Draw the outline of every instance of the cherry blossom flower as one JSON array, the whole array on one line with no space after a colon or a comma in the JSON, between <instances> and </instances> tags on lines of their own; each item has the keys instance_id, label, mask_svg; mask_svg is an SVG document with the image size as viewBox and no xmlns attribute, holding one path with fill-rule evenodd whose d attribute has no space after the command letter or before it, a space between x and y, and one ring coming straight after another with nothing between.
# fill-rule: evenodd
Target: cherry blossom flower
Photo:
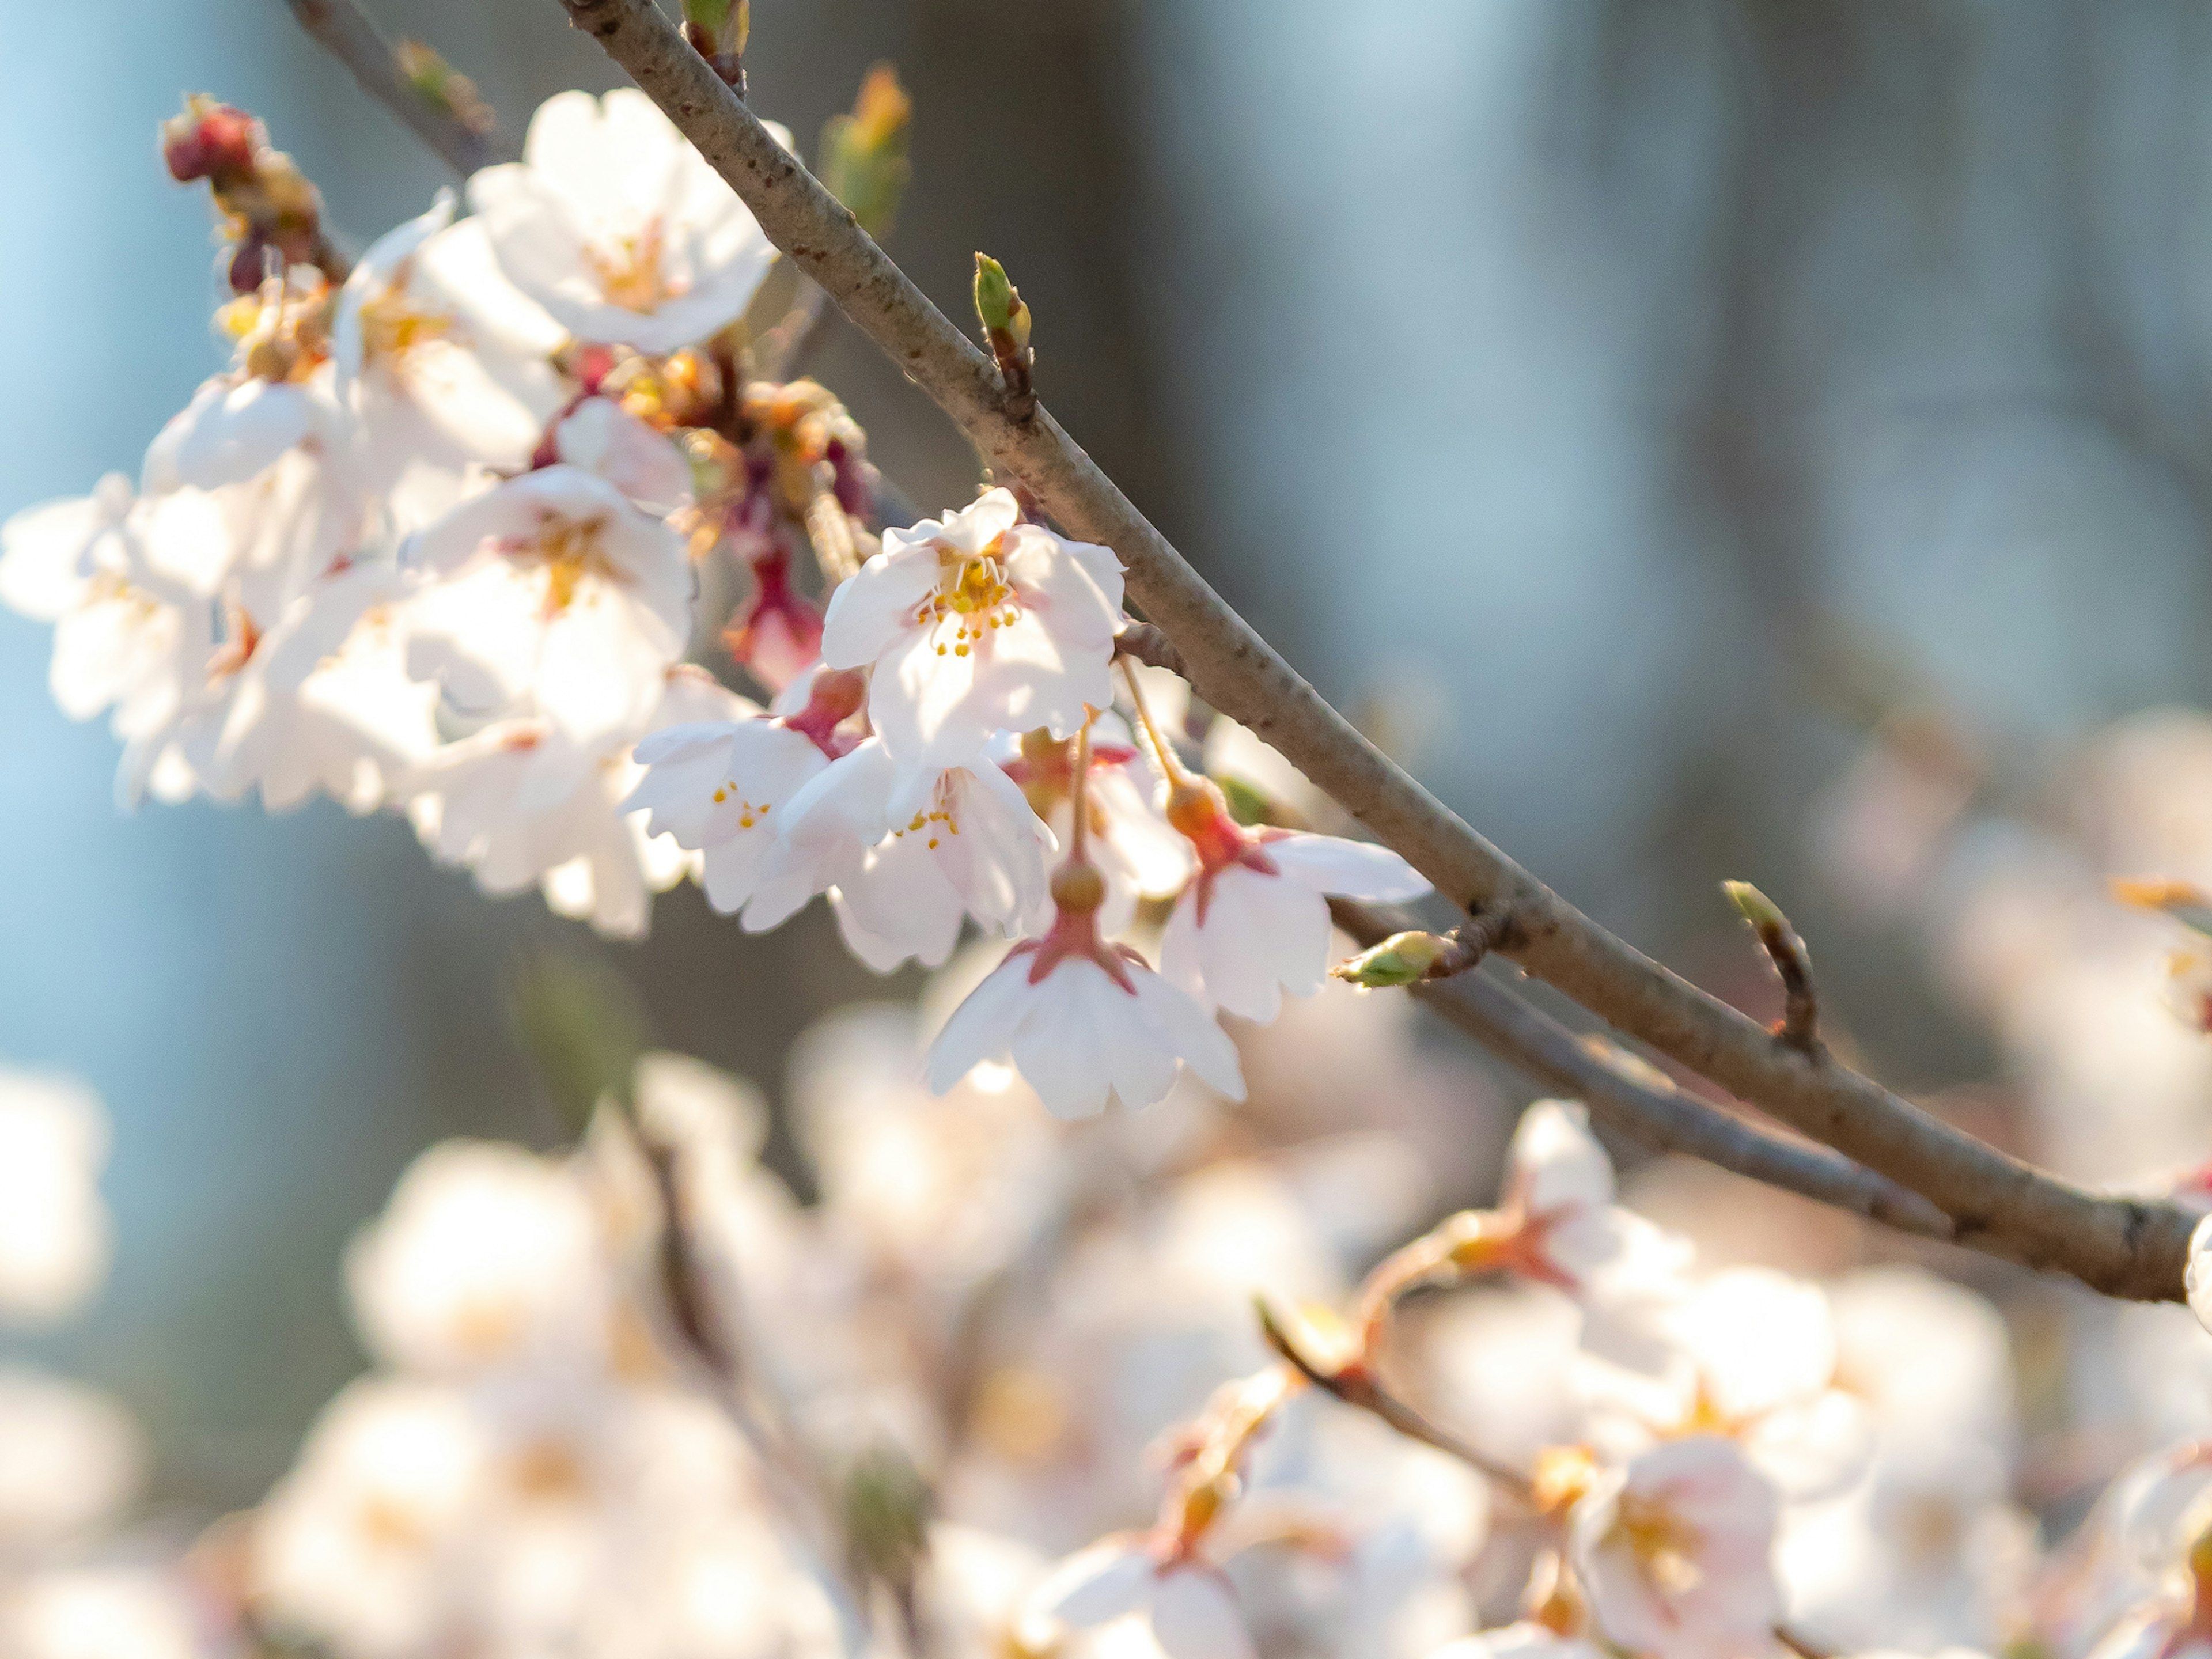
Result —
<instances>
[{"instance_id":1,"label":"cherry blossom flower","mask_svg":"<svg viewBox=\"0 0 2212 1659\"><path fill-rule=\"evenodd\" d=\"M1046 727L1055 736L1072 736L1092 709L1110 701L1109 661L1123 587L1120 562L1106 548L1065 540L1041 526L1019 522L1019 508L1010 491L995 488L958 513L884 532L884 550L836 590L825 619L822 656L831 668L872 667L869 719L893 757L916 772L938 772L975 757L996 731Z\"/></svg>"},{"instance_id":2,"label":"cherry blossom flower","mask_svg":"<svg viewBox=\"0 0 2212 1659\"><path fill-rule=\"evenodd\" d=\"M392 533L407 534L453 506L479 480L481 469L513 471L526 467L546 421L560 405L562 386L547 358L565 337L562 331L499 279L482 222L453 222L453 194L447 190L429 211L385 234L362 255L337 297L331 331L335 397L353 415L364 487L381 500Z\"/></svg>"},{"instance_id":3,"label":"cherry blossom flower","mask_svg":"<svg viewBox=\"0 0 2212 1659\"><path fill-rule=\"evenodd\" d=\"M504 276L577 337L665 354L710 336L741 314L775 258L775 250L736 194L643 93L625 87L597 99L580 92L560 93L540 106L528 125L523 161L484 168L469 180L468 195Z\"/></svg>"},{"instance_id":4,"label":"cherry blossom flower","mask_svg":"<svg viewBox=\"0 0 2212 1659\"><path fill-rule=\"evenodd\" d=\"M404 606L411 587L402 571L374 564L340 568L301 592L246 657L222 709L201 767L201 780L211 795L227 799L257 787L267 811L288 811L319 789L357 814L382 806L392 779L427 759L437 748L436 686L409 677Z\"/></svg>"},{"instance_id":5,"label":"cherry blossom flower","mask_svg":"<svg viewBox=\"0 0 2212 1659\"><path fill-rule=\"evenodd\" d=\"M464 1588L450 1571L450 1553L473 1517L489 1455L484 1436L459 1396L428 1384L370 1377L351 1384L331 1402L312 1431L297 1464L264 1502L253 1533L249 1574L256 1606L276 1631L367 1659L398 1659L427 1650L447 1614L447 1601Z\"/></svg>"},{"instance_id":6,"label":"cherry blossom flower","mask_svg":"<svg viewBox=\"0 0 2212 1659\"><path fill-rule=\"evenodd\" d=\"M1638 1450L1655 1438L1706 1432L1732 1438L1785 1498L1798 1503L1834 1495L1858 1479L1872 1451L1873 1421L1858 1395L1838 1386L1838 1345L1828 1301L1818 1286L1769 1269L1745 1267L1715 1273L1656 1316L1655 1328L1672 1352L1656 1375L1648 1376L1595 1362L1585 1365L1583 1381L1604 1422L1597 1432L1618 1450Z\"/></svg>"},{"instance_id":7,"label":"cherry blossom flower","mask_svg":"<svg viewBox=\"0 0 2212 1659\"><path fill-rule=\"evenodd\" d=\"M689 635L693 575L681 541L663 523L641 513L614 485L577 466L557 465L521 476L464 502L410 540L408 562L425 574L424 586L410 605L410 672L440 680L452 702L473 712L540 716L574 743L588 748L623 730L636 731L660 696L665 672L679 657Z\"/></svg>"},{"instance_id":8,"label":"cherry blossom flower","mask_svg":"<svg viewBox=\"0 0 2212 1659\"><path fill-rule=\"evenodd\" d=\"M1082 861L1079 835L1073 856L1053 878L1054 921L1044 936L1020 943L955 1011L928 1051L925 1074L933 1093L945 1094L981 1062L1009 1057L1050 1113L1066 1118L1094 1115L1114 1099L1133 1109L1164 1098L1182 1066L1232 1100L1243 1097L1242 1073L1234 1045L1205 1011L1127 949L1102 942L1097 923L1105 885L1095 869Z\"/></svg>"},{"instance_id":9,"label":"cherry blossom flower","mask_svg":"<svg viewBox=\"0 0 2212 1659\"><path fill-rule=\"evenodd\" d=\"M82 1386L21 1366L0 1366L0 1548L10 1552L53 1549L84 1538L118 1519L138 1493L147 1463L144 1438L127 1412L113 1401Z\"/></svg>"},{"instance_id":10,"label":"cherry blossom flower","mask_svg":"<svg viewBox=\"0 0 2212 1659\"><path fill-rule=\"evenodd\" d=\"M185 498L136 501L126 480L112 474L88 499L47 503L17 514L0 531L0 599L33 618L52 621L56 629L48 684L58 706L72 720L88 720L112 707L114 732L133 744L118 776L118 793L135 801L187 702L201 684L215 647L213 612L207 601L155 566L148 542L156 536L173 549L216 547L209 562L227 556L223 532Z\"/></svg>"},{"instance_id":11,"label":"cherry blossom flower","mask_svg":"<svg viewBox=\"0 0 2212 1659\"><path fill-rule=\"evenodd\" d=\"M1735 1443L1717 1437L1695 1437L1663 1443L1619 1468L1603 1473L1575 1506L1570 1522L1573 1563L1600 1629L1613 1644L1659 1659L1751 1659L1771 1653L1783 1603L1771 1560L1777 1514L1774 1489L1748 1465Z\"/></svg>"},{"instance_id":12,"label":"cherry blossom flower","mask_svg":"<svg viewBox=\"0 0 2212 1659\"><path fill-rule=\"evenodd\" d=\"M696 860L666 836L655 834L626 801L643 774L630 755L637 736L666 726L727 720L747 707L699 669L680 665L662 672L659 703L638 726L581 742L550 720L529 716L498 720L444 746L393 782L395 794L406 800L418 835L439 861L468 867L485 891L504 895L537 884L555 913L586 920L609 937L641 937L649 926L652 896L683 880Z\"/></svg>"},{"instance_id":13,"label":"cherry blossom flower","mask_svg":"<svg viewBox=\"0 0 2212 1659\"><path fill-rule=\"evenodd\" d=\"M762 879L797 796L830 763L811 737L745 704L738 718L666 726L638 743L634 757L645 770L623 805L625 811L646 810L649 833L671 836L678 846L700 854L702 885L713 907L726 914L743 912L745 927L759 932L787 916L796 903L768 919L757 902Z\"/></svg>"},{"instance_id":14,"label":"cherry blossom flower","mask_svg":"<svg viewBox=\"0 0 2212 1659\"><path fill-rule=\"evenodd\" d=\"M97 1659L97 1656L127 1655L131 1659L206 1659L204 1599L185 1573L167 1566L100 1564L72 1566L45 1573L16 1589L0 1609L0 1648L15 1659Z\"/></svg>"},{"instance_id":15,"label":"cherry blossom flower","mask_svg":"<svg viewBox=\"0 0 2212 1659\"><path fill-rule=\"evenodd\" d=\"M1161 971L1205 1006L1267 1024L1279 1015L1283 994L1310 997L1321 988L1329 963L1331 926L1328 902L1333 896L1391 903L1428 893L1431 884L1399 855L1379 846L1302 832L1243 829L1231 818L1218 789L1206 781L1183 777L1171 787L1169 821L1188 839L1198 854L1199 870L1172 911L1161 942Z\"/></svg>"},{"instance_id":16,"label":"cherry blossom flower","mask_svg":"<svg viewBox=\"0 0 2212 1659\"><path fill-rule=\"evenodd\" d=\"M591 1366L600 1362L612 1331L598 1224L589 1195L570 1170L519 1148L494 1143L450 1140L421 1155L401 1178L383 1214L350 1243L346 1258L347 1290L370 1350L398 1368L434 1377L461 1379L500 1368Z\"/></svg>"},{"instance_id":17,"label":"cherry blossom flower","mask_svg":"<svg viewBox=\"0 0 2212 1659\"><path fill-rule=\"evenodd\" d=\"M1014 932L1042 922L1048 892L1046 859L1054 840L1012 779L985 758L931 775L903 775L877 738L869 739L830 765L793 799L763 887L757 926L773 926L817 891L830 892L845 943L869 967L885 973L911 957L935 968L949 957L966 918L989 931Z\"/></svg>"},{"instance_id":18,"label":"cherry blossom flower","mask_svg":"<svg viewBox=\"0 0 2212 1659\"><path fill-rule=\"evenodd\" d=\"M1486 1218L1472 1244L1474 1266L1501 1267L1571 1294L1584 1309L1584 1345L1608 1359L1648 1372L1664 1367L1672 1352L1663 1320L1687 1293L1686 1275L1692 1251L1688 1243L1613 1203L1615 1183L1611 1162L1589 1130L1586 1109L1575 1102L1538 1101L1525 1110L1510 1147L1504 1198L1497 1218Z\"/></svg>"},{"instance_id":19,"label":"cherry blossom flower","mask_svg":"<svg viewBox=\"0 0 2212 1659\"><path fill-rule=\"evenodd\" d=\"M1246 1659L1257 1653L1229 1584L1218 1571L1194 1559L1163 1559L1150 1534L1121 1534L1103 1539L1066 1559L1030 1593L1014 1632L1018 1651L1036 1654L1052 1653L1066 1632L1090 1630L1125 1620L1143 1621L1164 1659Z\"/></svg>"}]
</instances>

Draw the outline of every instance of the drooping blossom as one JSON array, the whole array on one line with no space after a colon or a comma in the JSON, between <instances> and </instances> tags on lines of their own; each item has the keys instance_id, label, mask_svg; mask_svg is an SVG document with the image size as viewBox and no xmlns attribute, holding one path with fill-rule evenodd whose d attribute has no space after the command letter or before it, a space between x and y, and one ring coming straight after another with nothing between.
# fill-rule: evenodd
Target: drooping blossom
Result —
<instances>
[{"instance_id":1,"label":"drooping blossom","mask_svg":"<svg viewBox=\"0 0 2212 1659\"><path fill-rule=\"evenodd\" d=\"M1089 769L1084 788L1089 857L1108 884L1100 913L1100 929L1109 938L1128 931L1142 902L1170 901L1183 890L1196 866L1189 842L1165 820L1144 757L1118 714L1106 710L1091 725ZM1076 793L1073 775L1077 741L1058 739L1041 726L1020 734L1004 733L990 750L1062 847L1073 840Z\"/></svg>"},{"instance_id":2,"label":"drooping blossom","mask_svg":"<svg viewBox=\"0 0 2212 1659\"><path fill-rule=\"evenodd\" d=\"M523 161L483 168L471 179L467 191L503 276L578 338L664 354L707 337L739 317L772 264L776 252L738 197L644 93L625 87L596 99L582 92L562 92L541 105L528 125Z\"/></svg>"},{"instance_id":3,"label":"drooping blossom","mask_svg":"<svg viewBox=\"0 0 2212 1659\"><path fill-rule=\"evenodd\" d=\"M1617 1362L1646 1371L1664 1365L1671 1352L1663 1328L1664 1316L1686 1295L1691 1247L1686 1241L1616 1204L1612 1163L1589 1129L1585 1108L1576 1103L1553 1100L1535 1102L1524 1113L1510 1145L1504 1199L1496 1217L1486 1218L1480 1249L1482 1265L1504 1268L1571 1295L1584 1310L1584 1346Z\"/></svg>"},{"instance_id":4,"label":"drooping blossom","mask_svg":"<svg viewBox=\"0 0 2212 1659\"><path fill-rule=\"evenodd\" d=\"M1161 946L1162 971L1205 1006L1265 1024L1279 1017L1283 994L1307 997L1320 990L1328 966L1331 927L1328 901L1333 896L1387 903L1410 900L1430 891L1430 884L1398 854L1379 846L1309 833L1243 828L1231 817L1218 789L1206 780L1180 778L1170 791L1168 817L1197 852L1199 868L1170 916Z\"/></svg>"},{"instance_id":5,"label":"drooping blossom","mask_svg":"<svg viewBox=\"0 0 2212 1659\"><path fill-rule=\"evenodd\" d=\"M915 772L937 772L975 757L997 731L1047 727L1056 736L1072 736L1092 709L1110 701L1109 667L1123 587L1120 562L1109 549L1064 539L1041 526L1023 522L1011 491L994 488L957 513L884 532L883 551L836 590L825 620L822 655L831 668L872 668L869 717L892 757Z\"/></svg>"},{"instance_id":6,"label":"drooping blossom","mask_svg":"<svg viewBox=\"0 0 2212 1659\"><path fill-rule=\"evenodd\" d=\"M1613 1644L1659 1659L1761 1659L1771 1652L1783 1605L1771 1561L1778 1505L1773 1490L1729 1440L1693 1436L1659 1444L1622 1467L1603 1472L1574 1508L1570 1524L1572 1561L1598 1627Z\"/></svg>"},{"instance_id":7,"label":"drooping blossom","mask_svg":"<svg viewBox=\"0 0 2212 1659\"><path fill-rule=\"evenodd\" d=\"M1073 857L1053 878L1053 921L1043 936L1018 944L953 1013L928 1051L925 1073L932 1092L945 1093L982 1061L1009 1059L1054 1116L1091 1116L1115 1099L1133 1109L1163 1099L1182 1066L1230 1098L1243 1098L1243 1081L1235 1047L1220 1028L1193 1000L1152 970L1133 951L1102 941L1097 922L1105 884L1095 868L1083 862L1079 840Z\"/></svg>"}]
</instances>

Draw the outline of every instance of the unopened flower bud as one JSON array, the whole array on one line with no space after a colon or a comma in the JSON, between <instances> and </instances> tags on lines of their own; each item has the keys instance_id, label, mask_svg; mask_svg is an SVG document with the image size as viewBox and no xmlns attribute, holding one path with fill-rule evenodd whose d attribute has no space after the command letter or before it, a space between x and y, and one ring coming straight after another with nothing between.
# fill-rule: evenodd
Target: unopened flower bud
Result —
<instances>
[{"instance_id":1,"label":"unopened flower bud","mask_svg":"<svg viewBox=\"0 0 2212 1659\"><path fill-rule=\"evenodd\" d=\"M1413 984L1427 978L1452 948L1452 942L1431 933L1401 932L1331 968L1331 976L1364 988L1394 988Z\"/></svg>"},{"instance_id":2,"label":"unopened flower bud","mask_svg":"<svg viewBox=\"0 0 2212 1659\"><path fill-rule=\"evenodd\" d=\"M162 124L161 134L163 159L173 178L183 184L208 179L221 186L244 179L254 172L257 155L266 144L258 120L244 111L199 94L188 97L185 113Z\"/></svg>"}]
</instances>

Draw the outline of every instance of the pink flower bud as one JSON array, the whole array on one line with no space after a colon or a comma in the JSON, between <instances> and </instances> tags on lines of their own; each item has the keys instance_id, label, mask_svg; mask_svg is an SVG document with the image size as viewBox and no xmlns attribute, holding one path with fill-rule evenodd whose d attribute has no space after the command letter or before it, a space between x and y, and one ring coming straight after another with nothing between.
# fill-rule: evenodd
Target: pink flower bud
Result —
<instances>
[{"instance_id":1,"label":"pink flower bud","mask_svg":"<svg viewBox=\"0 0 2212 1659\"><path fill-rule=\"evenodd\" d=\"M161 131L163 159L173 178L181 184L206 179L220 185L240 181L254 173L257 154L265 144L258 121L240 109L196 96L189 101L185 113L164 124Z\"/></svg>"}]
</instances>

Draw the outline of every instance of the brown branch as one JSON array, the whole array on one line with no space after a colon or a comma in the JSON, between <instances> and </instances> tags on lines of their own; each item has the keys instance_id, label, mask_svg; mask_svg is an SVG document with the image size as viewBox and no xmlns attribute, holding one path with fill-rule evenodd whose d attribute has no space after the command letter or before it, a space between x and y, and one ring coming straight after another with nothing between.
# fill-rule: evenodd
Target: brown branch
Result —
<instances>
[{"instance_id":1,"label":"brown branch","mask_svg":"<svg viewBox=\"0 0 2212 1659\"><path fill-rule=\"evenodd\" d=\"M428 97L402 73L398 51L354 0L285 0L300 25L352 73L362 88L394 114L464 177L487 165L519 159L520 152L499 131L480 131Z\"/></svg>"},{"instance_id":2,"label":"brown branch","mask_svg":"<svg viewBox=\"0 0 2212 1659\"><path fill-rule=\"evenodd\" d=\"M1819 1145L1777 1133L1723 1111L1678 1090L1664 1075L1603 1040L1581 1037L1493 978L1471 975L1414 986L1414 994L1455 1026L1546 1088L1583 1101L1598 1121L1653 1150L1679 1153L1921 1237L1950 1240L1958 1236L1951 1220L1923 1197ZM1333 906L1338 924L1363 944L1389 936L1406 918L1352 904Z\"/></svg>"},{"instance_id":3,"label":"brown branch","mask_svg":"<svg viewBox=\"0 0 2212 1659\"><path fill-rule=\"evenodd\" d=\"M2191 1218L2176 1206L2097 1194L2055 1178L1952 1128L1863 1076L1779 1045L1755 1021L1689 983L1592 921L1460 819L1352 727L1202 580L1043 407L1025 422L1009 419L997 366L928 300L843 208L724 86L649 0L562 0L565 9L653 98L746 203L771 240L954 419L995 470L1025 484L1068 532L1112 547L1125 563L1130 593L1178 647L1195 690L1213 707L1251 728L1420 871L1459 908L1509 908L1521 932L1513 958L1607 1022L1796 1129L1922 1194L1957 1219L1959 1235L2028 1264L2070 1273L2098 1291L2143 1300L2179 1297Z\"/></svg>"}]
</instances>

